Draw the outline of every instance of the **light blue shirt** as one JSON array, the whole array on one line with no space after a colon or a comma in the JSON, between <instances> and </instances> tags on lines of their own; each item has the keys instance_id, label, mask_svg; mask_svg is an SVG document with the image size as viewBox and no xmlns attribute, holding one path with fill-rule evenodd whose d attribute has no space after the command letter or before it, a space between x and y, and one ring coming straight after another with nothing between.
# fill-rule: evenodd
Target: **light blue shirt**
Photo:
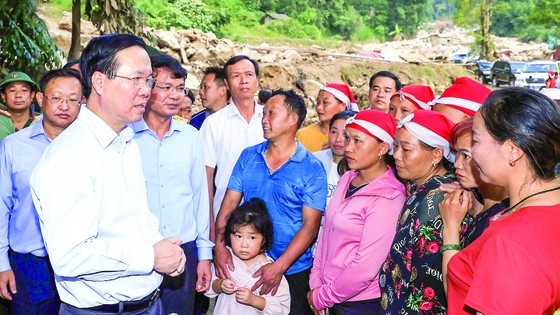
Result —
<instances>
[{"instance_id":1,"label":"light blue shirt","mask_svg":"<svg viewBox=\"0 0 560 315\"><path fill-rule=\"evenodd\" d=\"M165 237L176 236L184 242L196 241L199 260L211 260L213 243L209 239L209 222L210 218L207 180L204 159L203 141L198 131L193 127L184 123L171 119L170 128L161 141L153 131L149 128L143 119L131 125L135 132L134 138L138 145L141 153L143 168L147 180L148 194L148 202L150 210L159 218L160 230Z\"/></svg>"},{"instance_id":2,"label":"light blue shirt","mask_svg":"<svg viewBox=\"0 0 560 315\"><path fill-rule=\"evenodd\" d=\"M265 153L268 145L268 140L260 144L247 148L243 151L234 168L228 185L229 189L242 193L245 201L254 198L262 198L265 202L274 228L274 237L272 246L268 254L275 260L282 255L289 245L293 238L303 225L303 212L302 207L306 206L319 211L324 212L326 205L327 188L326 173L320 161L298 142L295 154L278 169L271 173L267 166ZM313 260L310 247L286 270L286 275L294 274L311 268Z\"/></svg>"},{"instance_id":3,"label":"light blue shirt","mask_svg":"<svg viewBox=\"0 0 560 315\"><path fill-rule=\"evenodd\" d=\"M43 257L47 255L40 229L38 217L34 207L30 189L29 180L32 172L43 153L51 141L43 131L42 117L37 123L5 138L0 144L0 195L1 199L0 206L0 271L11 269L8 257L8 248L20 253L30 253L36 256Z\"/></svg>"}]
</instances>

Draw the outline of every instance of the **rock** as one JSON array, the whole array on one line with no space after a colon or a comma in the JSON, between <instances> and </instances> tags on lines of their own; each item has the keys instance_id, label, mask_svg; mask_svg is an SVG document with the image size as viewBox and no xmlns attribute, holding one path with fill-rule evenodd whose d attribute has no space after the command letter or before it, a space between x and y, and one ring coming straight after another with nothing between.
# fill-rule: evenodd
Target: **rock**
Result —
<instances>
[{"instance_id":1,"label":"rock","mask_svg":"<svg viewBox=\"0 0 560 315\"><path fill-rule=\"evenodd\" d=\"M297 51L289 49L291 50L289 50L284 51L281 55L281 57L285 59L290 61L297 62L302 61L303 58L302 57Z\"/></svg>"},{"instance_id":2,"label":"rock","mask_svg":"<svg viewBox=\"0 0 560 315\"><path fill-rule=\"evenodd\" d=\"M190 61L205 61L209 60L210 56L210 54L208 50L203 49L201 50L196 50L196 52L190 57L189 58Z\"/></svg>"},{"instance_id":3,"label":"rock","mask_svg":"<svg viewBox=\"0 0 560 315\"><path fill-rule=\"evenodd\" d=\"M178 53L173 50L172 50L169 48L160 48L160 51L163 53L168 55L172 57L180 62L181 61L181 57Z\"/></svg>"},{"instance_id":4,"label":"rock","mask_svg":"<svg viewBox=\"0 0 560 315\"><path fill-rule=\"evenodd\" d=\"M58 27L61 30L65 30L71 32L72 30L72 16L71 12L64 11ZM83 19L81 19L80 28L81 33L84 34L95 35L99 35L99 30L89 21L87 21Z\"/></svg>"},{"instance_id":5,"label":"rock","mask_svg":"<svg viewBox=\"0 0 560 315\"><path fill-rule=\"evenodd\" d=\"M157 41L158 45L163 48L169 48L175 51L179 51L180 49L180 45L177 39L171 31L160 31L156 33Z\"/></svg>"}]
</instances>

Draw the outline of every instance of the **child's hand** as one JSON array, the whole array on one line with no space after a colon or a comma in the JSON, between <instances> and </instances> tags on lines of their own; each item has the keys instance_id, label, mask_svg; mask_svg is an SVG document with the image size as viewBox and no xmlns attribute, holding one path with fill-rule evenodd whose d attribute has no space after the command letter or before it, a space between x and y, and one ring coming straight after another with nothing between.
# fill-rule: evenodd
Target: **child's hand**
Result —
<instances>
[{"instance_id":1,"label":"child's hand","mask_svg":"<svg viewBox=\"0 0 560 315\"><path fill-rule=\"evenodd\" d=\"M221 282L220 287L222 291L223 292L229 295L234 293L235 291L236 293L237 288L232 280L227 279L223 279Z\"/></svg>"},{"instance_id":2,"label":"child's hand","mask_svg":"<svg viewBox=\"0 0 560 315\"><path fill-rule=\"evenodd\" d=\"M249 289L244 287L241 287L237 289L236 294L236 298L237 302L247 305L252 305L253 303L253 299L255 296Z\"/></svg>"}]
</instances>

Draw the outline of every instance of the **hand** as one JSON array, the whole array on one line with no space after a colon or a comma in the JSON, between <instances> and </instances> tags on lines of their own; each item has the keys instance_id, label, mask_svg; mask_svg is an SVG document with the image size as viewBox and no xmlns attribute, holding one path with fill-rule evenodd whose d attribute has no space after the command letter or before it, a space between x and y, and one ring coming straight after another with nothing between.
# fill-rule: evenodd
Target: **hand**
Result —
<instances>
[{"instance_id":1,"label":"hand","mask_svg":"<svg viewBox=\"0 0 560 315\"><path fill-rule=\"evenodd\" d=\"M250 290L244 287L241 287L237 289L236 294L236 299L239 303L247 305L251 305L253 304L253 300L255 296Z\"/></svg>"},{"instance_id":2,"label":"hand","mask_svg":"<svg viewBox=\"0 0 560 315\"><path fill-rule=\"evenodd\" d=\"M259 293L260 295L264 295L269 293L272 291L271 295L275 295L277 291L284 272L280 267L277 262L273 262L263 266L253 274L253 278L261 277L254 285L251 289L251 291L254 291L262 285L262 287Z\"/></svg>"},{"instance_id":3,"label":"hand","mask_svg":"<svg viewBox=\"0 0 560 315\"><path fill-rule=\"evenodd\" d=\"M208 260L202 260L198 262L197 267L197 272L196 291L199 292L204 292L208 290L210 286L211 282L211 276L210 261Z\"/></svg>"},{"instance_id":4,"label":"hand","mask_svg":"<svg viewBox=\"0 0 560 315\"><path fill-rule=\"evenodd\" d=\"M462 189L458 189L447 195L440 203L439 208L440 214L443 222L444 228L448 228L456 230L458 234L462 222L466 215L468 210L472 207L472 203L473 197L472 192Z\"/></svg>"},{"instance_id":5,"label":"hand","mask_svg":"<svg viewBox=\"0 0 560 315\"><path fill-rule=\"evenodd\" d=\"M0 273L0 297L7 300L12 300L12 297L10 293L16 294L17 293L15 277L12 269L8 269L8 270L1 272Z\"/></svg>"},{"instance_id":6,"label":"hand","mask_svg":"<svg viewBox=\"0 0 560 315\"><path fill-rule=\"evenodd\" d=\"M307 295L307 300L313 313L316 315L323 315L325 314L325 310L318 310L315 306L313 300L313 290L311 291L309 291Z\"/></svg>"},{"instance_id":7,"label":"hand","mask_svg":"<svg viewBox=\"0 0 560 315\"><path fill-rule=\"evenodd\" d=\"M222 291L223 292L229 295L232 294L238 290L236 289L238 289L233 281L228 279L223 279L222 281L221 279L220 287Z\"/></svg>"},{"instance_id":8,"label":"hand","mask_svg":"<svg viewBox=\"0 0 560 315\"><path fill-rule=\"evenodd\" d=\"M458 189L461 189L461 187L458 182L452 182L454 183L444 184L440 185L440 188L438 188L446 194L446 195Z\"/></svg>"},{"instance_id":9,"label":"hand","mask_svg":"<svg viewBox=\"0 0 560 315\"><path fill-rule=\"evenodd\" d=\"M157 272L168 274L174 276L180 274L184 271L184 267L186 259L184 252L180 246L181 240L175 237L170 237L162 240L153 245L154 251L154 270L159 271Z\"/></svg>"},{"instance_id":10,"label":"hand","mask_svg":"<svg viewBox=\"0 0 560 315\"><path fill-rule=\"evenodd\" d=\"M233 261L232 258L231 253L225 246L216 244L214 251L214 263L216 275L218 278L225 279L231 279L228 269L234 271Z\"/></svg>"}]
</instances>

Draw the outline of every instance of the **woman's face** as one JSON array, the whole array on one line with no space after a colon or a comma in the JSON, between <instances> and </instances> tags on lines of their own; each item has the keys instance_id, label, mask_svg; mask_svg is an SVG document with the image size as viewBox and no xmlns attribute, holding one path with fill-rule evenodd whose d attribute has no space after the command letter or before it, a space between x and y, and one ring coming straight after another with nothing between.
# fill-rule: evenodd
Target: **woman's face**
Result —
<instances>
[{"instance_id":1,"label":"woman's face","mask_svg":"<svg viewBox=\"0 0 560 315\"><path fill-rule=\"evenodd\" d=\"M432 165L437 164L441 161L441 157L436 156L435 151L442 149L429 150L422 147L419 140L415 137L403 127L397 130L394 146L394 151L393 155L397 172L401 178L414 180L418 185L422 185L430 178L434 175L435 167Z\"/></svg>"},{"instance_id":2,"label":"woman's face","mask_svg":"<svg viewBox=\"0 0 560 315\"><path fill-rule=\"evenodd\" d=\"M480 178L483 182L500 186L504 186L503 178L508 174L508 154L504 145L498 143L489 133L486 128L482 117L477 113L474 118L473 123L473 133L471 153L475 164L479 170Z\"/></svg>"},{"instance_id":3,"label":"woman's face","mask_svg":"<svg viewBox=\"0 0 560 315\"><path fill-rule=\"evenodd\" d=\"M399 97L392 97L389 107L389 113L395 120L398 125L400 120L413 113L417 108L413 103L406 99L401 100Z\"/></svg>"},{"instance_id":4,"label":"woman's face","mask_svg":"<svg viewBox=\"0 0 560 315\"><path fill-rule=\"evenodd\" d=\"M342 111L346 108L346 104L340 101L334 97L334 95L329 92L321 90L317 98L316 110L319 118L320 122L329 122L334 115Z\"/></svg>"},{"instance_id":5,"label":"woman's face","mask_svg":"<svg viewBox=\"0 0 560 315\"><path fill-rule=\"evenodd\" d=\"M344 156L345 137L346 121L345 119L338 119L333 122L329 132L328 139L329 146L334 156L340 157Z\"/></svg>"},{"instance_id":6,"label":"woman's face","mask_svg":"<svg viewBox=\"0 0 560 315\"><path fill-rule=\"evenodd\" d=\"M454 164L456 177L462 187L467 188L474 188L478 187L479 177L479 172L472 158L471 150L472 144L472 133L466 133L459 137L456 142L455 147L457 151L456 160Z\"/></svg>"},{"instance_id":7,"label":"woman's face","mask_svg":"<svg viewBox=\"0 0 560 315\"><path fill-rule=\"evenodd\" d=\"M383 155L387 153L388 149L388 145L382 143L382 142L363 132L353 128L346 128L345 155L350 169L361 171L373 168L383 159Z\"/></svg>"}]
</instances>

